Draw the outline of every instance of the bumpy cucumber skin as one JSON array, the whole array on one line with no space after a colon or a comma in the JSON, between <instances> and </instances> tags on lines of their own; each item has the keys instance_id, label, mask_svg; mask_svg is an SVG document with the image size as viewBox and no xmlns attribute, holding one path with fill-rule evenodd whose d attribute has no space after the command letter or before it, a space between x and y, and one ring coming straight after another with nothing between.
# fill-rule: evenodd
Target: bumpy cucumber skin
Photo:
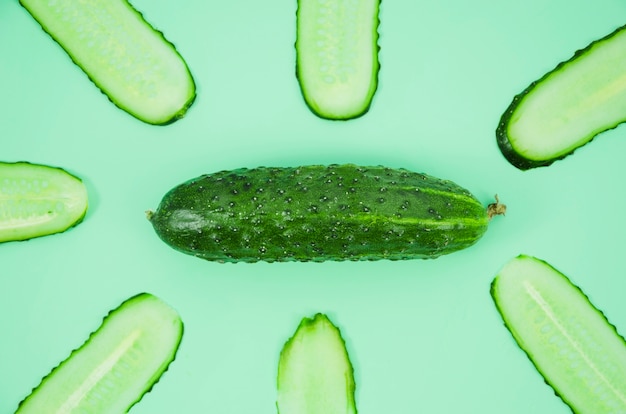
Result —
<instances>
[{"instance_id":1,"label":"bumpy cucumber skin","mask_svg":"<svg viewBox=\"0 0 626 414\"><path fill-rule=\"evenodd\" d=\"M33 390L30 394L19 403L17 410L15 414L19 414L24 412L24 408L28 400L42 389L48 379L52 377L58 369L60 369L66 362L71 360L73 356L87 346L97 333L104 327L108 320L114 313L124 309L125 307L132 306L132 303L144 300L160 300L149 293L144 292L133 296L127 299L116 308L111 310L103 319L103 322L97 330L91 333L87 340L78 348L72 351L68 357L51 370ZM170 358L162 364L161 369L157 372L155 372L151 382L147 384L143 391L134 401L130 403L124 412L127 412L142 399L144 395L151 391L156 383L161 379L163 374L166 372L176 356L177 351L182 339L184 328L183 322L179 319L177 322L179 327L180 333L173 352Z\"/></svg>"},{"instance_id":2,"label":"bumpy cucumber skin","mask_svg":"<svg viewBox=\"0 0 626 414\"><path fill-rule=\"evenodd\" d=\"M499 297L498 289L500 289L499 284L499 276L496 276L493 280L490 287L490 293L495 305L503 320L505 327L513 337L520 348L524 353L544 380L545 383L551 387L555 395L561 399L574 413L583 414L594 414L602 412L608 408L605 407L601 408L599 403L592 411L587 411L576 406L567 395L560 391L558 385L544 371L537 361L535 355L524 347L524 339L518 332L515 326L512 326L507 320L506 313ZM511 260L526 260L533 261L554 271L555 277L561 278L585 301L589 308L590 312L595 312L598 316L614 334L616 339L622 342L626 349L626 341L623 336L619 333L615 325L610 322L602 311L594 306L585 292L578 286L573 283L568 277L546 261L529 255L521 254ZM610 410L607 412L619 412Z\"/></svg>"},{"instance_id":3,"label":"bumpy cucumber skin","mask_svg":"<svg viewBox=\"0 0 626 414\"><path fill-rule=\"evenodd\" d=\"M148 216L158 236L174 249L207 260L221 262L363 260L433 258L469 247L481 238L488 226L488 217L482 204L468 191L452 182L402 169L395 169L379 166L367 167L346 164L325 166L318 165L284 168L263 167L219 172L192 179L172 189L166 194L155 212L148 212Z\"/></svg>"},{"instance_id":4,"label":"bumpy cucumber skin","mask_svg":"<svg viewBox=\"0 0 626 414\"><path fill-rule=\"evenodd\" d=\"M88 199L85 191L84 209L83 209L81 214L75 217L73 221L65 226L54 230L42 231L36 233L32 231L26 236L17 233L10 237L0 237L0 243L18 241L26 241L34 238L47 236L64 232L82 223L87 213L88 207ZM47 170L47 169L60 172L69 179L74 179L78 183L83 183L81 178L60 167L32 163L25 161L20 161L16 162L0 162L0 169L8 167L23 168L30 168L38 170ZM0 180L0 185L2 184Z\"/></svg>"},{"instance_id":5,"label":"bumpy cucumber skin","mask_svg":"<svg viewBox=\"0 0 626 414\"><path fill-rule=\"evenodd\" d=\"M137 19L143 22L148 27L165 43L169 45L174 53L179 57L187 72L190 91L187 101L174 113L165 117L150 117L137 113L137 111L122 104L115 99L101 84L98 79L92 76L88 71L84 69L80 61L68 50L64 46L59 40L33 13L23 0L20 0L20 4L40 25L43 31L47 33L68 55L74 64L78 66L95 85L107 98L113 104L120 109L128 113L132 116L148 124L164 126L171 124L184 117L189 109L195 101L196 97L196 88L195 81L184 59L172 43L165 38L164 34L160 31L155 29L150 23L146 21L141 12L137 10L126 0L122 0L127 6L129 10L137 16Z\"/></svg>"},{"instance_id":6,"label":"bumpy cucumber skin","mask_svg":"<svg viewBox=\"0 0 626 414\"><path fill-rule=\"evenodd\" d=\"M496 130L496 140L500 150L509 163L521 170L529 170L535 168L549 166L555 162L563 159L572 154L578 149L592 141L597 136L602 133L615 128L626 121L626 112L623 119L617 121L612 125L607 125L605 129L589 137L587 141L568 152L546 159L531 159L526 157L515 149L511 143L508 132L508 125L514 117L517 107L523 102L524 98L534 90L540 84L553 74L561 70L566 69L568 65L587 52L596 44L609 40L621 31L626 30L626 25L618 28L606 36L592 42L586 47L575 52L571 58L558 64L555 68L545 74L539 79L533 82L525 89L520 93L514 97L511 103L501 117L500 121Z\"/></svg>"},{"instance_id":7,"label":"bumpy cucumber skin","mask_svg":"<svg viewBox=\"0 0 626 414\"><path fill-rule=\"evenodd\" d=\"M373 71L368 90L362 106L352 111L341 113L336 113L318 105L312 97L307 88L305 78L302 74L302 65L300 57L299 47L300 37L298 36L295 43L296 53L296 77L300 85L300 90L303 98L309 110L317 116L323 119L338 121L344 121L354 119L361 117L367 113L371 106L373 98L378 88L378 78L380 70L380 63L378 57L380 49L378 42L379 36L378 29L380 22L379 13L380 1L377 2L377 9L374 18L374 24L375 28L372 39L373 57ZM302 0L298 0L298 5L296 13L296 19L298 26L301 18Z\"/></svg>"}]
</instances>

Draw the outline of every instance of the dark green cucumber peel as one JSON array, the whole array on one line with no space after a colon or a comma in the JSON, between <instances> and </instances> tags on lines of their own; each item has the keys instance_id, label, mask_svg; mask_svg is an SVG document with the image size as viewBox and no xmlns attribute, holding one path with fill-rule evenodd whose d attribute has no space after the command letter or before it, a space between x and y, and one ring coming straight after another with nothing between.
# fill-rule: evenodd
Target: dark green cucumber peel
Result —
<instances>
[{"instance_id":1,"label":"dark green cucumber peel","mask_svg":"<svg viewBox=\"0 0 626 414\"><path fill-rule=\"evenodd\" d=\"M90 335L86 342L50 372L32 392L19 404L16 414L69 413L125 413L148 393L168 369L175 357L183 335L183 324L177 312L159 298L148 293L141 293L126 300L105 317L100 327Z\"/></svg>"},{"instance_id":2,"label":"dark green cucumber peel","mask_svg":"<svg viewBox=\"0 0 626 414\"><path fill-rule=\"evenodd\" d=\"M318 313L312 318L303 318L295 333L285 344L280 354L277 379L277 408L279 414L356 414L354 370L349 357L344 340L339 329L324 314Z\"/></svg>"},{"instance_id":3,"label":"dark green cucumber peel","mask_svg":"<svg viewBox=\"0 0 626 414\"><path fill-rule=\"evenodd\" d=\"M496 140L503 155L514 166L522 170L546 166L566 157L601 133L614 128L626 121L626 55L623 51L626 47L626 26L622 26L605 37L593 42L583 49L579 50L568 60L560 63L553 69L516 96L502 116L496 131Z\"/></svg>"},{"instance_id":4,"label":"dark green cucumber peel","mask_svg":"<svg viewBox=\"0 0 626 414\"><path fill-rule=\"evenodd\" d=\"M149 124L166 125L183 117L196 98L195 83L187 65L172 43L168 41L160 31L155 30L127 0L98 0L82 1L56 0L20 0L21 4L41 26L68 54L72 60L108 98L112 103L133 116Z\"/></svg>"},{"instance_id":5,"label":"dark green cucumber peel","mask_svg":"<svg viewBox=\"0 0 626 414\"><path fill-rule=\"evenodd\" d=\"M297 26L296 49L296 75L304 100L311 111L319 117L334 120L346 120L359 117L368 112L374 95L377 89L380 66L378 58L379 47L378 42L379 10L380 0L368 0L356 2L349 2L338 0L299 0L296 15Z\"/></svg>"},{"instance_id":6,"label":"dark green cucumber peel","mask_svg":"<svg viewBox=\"0 0 626 414\"><path fill-rule=\"evenodd\" d=\"M87 191L81 179L61 168L26 162L18 162L12 163L0 162L0 243L10 241L20 241L53 234L63 232L77 225L84 219L88 206L88 196Z\"/></svg>"},{"instance_id":7,"label":"dark green cucumber peel","mask_svg":"<svg viewBox=\"0 0 626 414\"><path fill-rule=\"evenodd\" d=\"M285 168L264 167L217 172L190 180L170 190L163 198L156 211L148 211L147 215L159 237L175 250L207 260L223 262L361 260L433 258L471 246L482 237L493 214L504 214L504 206L496 202L487 209L468 191L452 182L402 169L393 169L380 166L367 167L346 164L325 166L319 165Z\"/></svg>"},{"instance_id":8,"label":"dark green cucumber peel","mask_svg":"<svg viewBox=\"0 0 626 414\"><path fill-rule=\"evenodd\" d=\"M531 256L520 255L507 263L493 280L491 287L491 294L507 329L547 383L554 391L575 413L588 414L626 413L626 342L601 311L594 307L585 293L562 273L546 262Z\"/></svg>"}]
</instances>

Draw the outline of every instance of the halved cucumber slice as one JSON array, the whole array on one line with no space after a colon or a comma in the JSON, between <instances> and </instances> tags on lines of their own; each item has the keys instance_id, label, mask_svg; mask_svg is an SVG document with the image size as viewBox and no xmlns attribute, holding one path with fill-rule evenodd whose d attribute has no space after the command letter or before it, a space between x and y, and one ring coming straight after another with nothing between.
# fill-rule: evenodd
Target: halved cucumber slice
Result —
<instances>
[{"instance_id":1,"label":"halved cucumber slice","mask_svg":"<svg viewBox=\"0 0 626 414\"><path fill-rule=\"evenodd\" d=\"M565 276L546 262L530 256L520 255L509 262L501 269L492 283L491 294L506 326L545 380L574 412L584 414L626 413L626 343L602 313L592 305L586 295Z\"/></svg>"},{"instance_id":2,"label":"halved cucumber slice","mask_svg":"<svg viewBox=\"0 0 626 414\"><path fill-rule=\"evenodd\" d=\"M173 45L165 39L162 33L154 29L127 0L20 0L20 2L51 36L114 104L142 121L152 124L167 124L182 118L195 98L195 84L186 64Z\"/></svg>"},{"instance_id":3,"label":"halved cucumber slice","mask_svg":"<svg viewBox=\"0 0 626 414\"><path fill-rule=\"evenodd\" d=\"M626 25L577 52L570 60L560 63L557 67L529 86L515 98L502 116L496 134L498 144L503 154L510 163L522 170L548 165L565 157L592 140L596 136L626 121Z\"/></svg>"},{"instance_id":4,"label":"halved cucumber slice","mask_svg":"<svg viewBox=\"0 0 626 414\"><path fill-rule=\"evenodd\" d=\"M367 113L377 87L379 67L378 50L379 0L299 0L297 12L297 34L296 47L297 57L296 74L306 103L315 114L323 118L341 120L354 118Z\"/></svg>"},{"instance_id":5,"label":"halved cucumber slice","mask_svg":"<svg viewBox=\"0 0 626 414\"><path fill-rule=\"evenodd\" d=\"M44 236L65 231L81 222L86 213L88 205L88 197L86 189L81 179L60 168L24 162L10 163L0 162L0 242L25 240L36 237Z\"/></svg>"},{"instance_id":6,"label":"halved cucumber slice","mask_svg":"<svg viewBox=\"0 0 626 414\"><path fill-rule=\"evenodd\" d=\"M183 324L177 312L158 298L148 293L142 293L127 300L107 315L102 324L81 347L73 351L69 357L50 372L25 400L21 401L16 414L33 414L54 413L58 414L81 413L114 414L125 413L149 391L167 369L170 363L174 359L183 334Z\"/></svg>"},{"instance_id":7,"label":"halved cucumber slice","mask_svg":"<svg viewBox=\"0 0 626 414\"><path fill-rule=\"evenodd\" d=\"M279 414L353 414L357 413L354 394L355 388L352 366L342 337L338 328L333 325L326 315L317 314L312 318L303 318L294 335L285 345L280 355L278 371L278 389L277 406Z\"/></svg>"}]
</instances>

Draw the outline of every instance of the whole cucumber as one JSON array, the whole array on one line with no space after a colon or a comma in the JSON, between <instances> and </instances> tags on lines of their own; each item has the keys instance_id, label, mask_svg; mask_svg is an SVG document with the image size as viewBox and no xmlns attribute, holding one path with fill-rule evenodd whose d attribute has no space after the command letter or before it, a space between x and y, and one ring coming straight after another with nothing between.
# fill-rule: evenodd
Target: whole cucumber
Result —
<instances>
[{"instance_id":1,"label":"whole cucumber","mask_svg":"<svg viewBox=\"0 0 626 414\"><path fill-rule=\"evenodd\" d=\"M505 207L497 202L486 208L468 191L453 182L406 170L378 166L364 167L351 164L325 166L315 165L288 168L278 167L244 168L204 175L188 181L170 190L163 198L157 210L146 213L159 237L174 249L206 260L224 262L291 261L427 259L454 252L472 245L482 237L493 214L503 214Z\"/></svg>"}]
</instances>

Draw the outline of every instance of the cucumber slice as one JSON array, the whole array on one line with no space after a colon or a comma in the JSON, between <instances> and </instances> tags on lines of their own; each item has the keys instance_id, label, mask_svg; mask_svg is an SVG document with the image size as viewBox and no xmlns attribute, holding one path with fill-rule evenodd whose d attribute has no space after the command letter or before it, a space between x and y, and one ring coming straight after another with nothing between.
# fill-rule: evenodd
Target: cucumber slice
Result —
<instances>
[{"instance_id":1,"label":"cucumber slice","mask_svg":"<svg viewBox=\"0 0 626 414\"><path fill-rule=\"evenodd\" d=\"M520 94L516 96L502 117L496 132L498 144L503 154L511 164L522 170L549 165L556 161L565 157L590 141L599 134L615 127L626 120L626 25L577 52L570 60L560 63L557 67L529 86Z\"/></svg>"},{"instance_id":2,"label":"cucumber slice","mask_svg":"<svg viewBox=\"0 0 626 414\"><path fill-rule=\"evenodd\" d=\"M293 337L288 340L280 354L277 386L278 390L277 407L280 414L356 414L355 385L352 366L340 332L324 314L317 314L312 318L303 318Z\"/></svg>"},{"instance_id":3,"label":"cucumber slice","mask_svg":"<svg viewBox=\"0 0 626 414\"><path fill-rule=\"evenodd\" d=\"M20 0L21 5L40 23L42 27L70 56L74 61L115 105L146 123L160 125L171 123L182 117L195 99L195 84L186 64L173 45L166 40L161 32L156 31L126 0Z\"/></svg>"},{"instance_id":4,"label":"cucumber slice","mask_svg":"<svg viewBox=\"0 0 626 414\"><path fill-rule=\"evenodd\" d=\"M81 222L86 214L88 203L87 191L81 179L60 168L24 162L10 163L0 162L0 242L24 240L65 231Z\"/></svg>"},{"instance_id":5,"label":"cucumber slice","mask_svg":"<svg viewBox=\"0 0 626 414\"><path fill-rule=\"evenodd\" d=\"M142 293L127 300L107 315L101 325L79 349L73 351L69 357L50 372L25 400L21 401L16 414L69 413L125 413L149 391L167 369L170 363L175 357L183 332L183 325L178 313L158 298L148 293Z\"/></svg>"},{"instance_id":6,"label":"cucumber slice","mask_svg":"<svg viewBox=\"0 0 626 414\"><path fill-rule=\"evenodd\" d=\"M378 50L379 0L298 0L296 50L297 54L296 73L305 102L316 115L323 118L339 120L351 119L365 114L368 110L376 90L379 69Z\"/></svg>"},{"instance_id":7,"label":"cucumber slice","mask_svg":"<svg viewBox=\"0 0 626 414\"><path fill-rule=\"evenodd\" d=\"M583 292L565 276L546 262L530 256L521 255L508 262L493 280L491 291L492 296L506 326L545 380L574 412L596 414L626 412L626 343L601 312L593 306Z\"/></svg>"}]
</instances>

